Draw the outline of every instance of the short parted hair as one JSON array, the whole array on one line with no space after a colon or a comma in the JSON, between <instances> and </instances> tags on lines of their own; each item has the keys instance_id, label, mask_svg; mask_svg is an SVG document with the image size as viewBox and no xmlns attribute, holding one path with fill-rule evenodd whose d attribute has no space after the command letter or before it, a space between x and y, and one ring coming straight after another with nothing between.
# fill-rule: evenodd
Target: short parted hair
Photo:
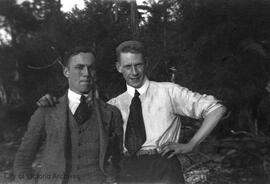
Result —
<instances>
[{"instance_id":1,"label":"short parted hair","mask_svg":"<svg viewBox=\"0 0 270 184\"><path fill-rule=\"evenodd\" d=\"M142 54L143 58L145 57L145 49L142 43L138 41L132 40L128 40L130 41L125 41L118 45L118 48L117 46L116 51L117 61L120 61L120 54L123 53L138 53Z\"/></svg>"},{"instance_id":2,"label":"short parted hair","mask_svg":"<svg viewBox=\"0 0 270 184\"><path fill-rule=\"evenodd\" d=\"M78 46L76 47L75 47L71 49L67 52L65 53L63 61L63 65L67 67L69 65L69 61L71 57L79 54L80 53L92 53L96 59L96 54L95 49L90 47L84 46Z\"/></svg>"}]
</instances>

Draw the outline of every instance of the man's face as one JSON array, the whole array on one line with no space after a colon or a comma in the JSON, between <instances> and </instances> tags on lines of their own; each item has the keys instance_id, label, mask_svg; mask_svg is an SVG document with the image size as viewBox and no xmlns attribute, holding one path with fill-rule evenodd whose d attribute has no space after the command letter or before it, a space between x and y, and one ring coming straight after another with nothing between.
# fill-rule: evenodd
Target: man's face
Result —
<instances>
[{"instance_id":1,"label":"man's face","mask_svg":"<svg viewBox=\"0 0 270 184\"><path fill-rule=\"evenodd\" d=\"M95 58L93 54L91 53L84 53L82 52L78 54L73 56L69 59L68 66L64 68L64 73L65 77L67 77L69 85L69 88L73 91L79 94L85 94L89 92L93 87L95 80L95 76L96 72L95 67Z\"/></svg>"},{"instance_id":2,"label":"man's face","mask_svg":"<svg viewBox=\"0 0 270 184\"><path fill-rule=\"evenodd\" d=\"M135 88L139 88L144 84L145 78L145 63L143 57L141 53L132 53L128 52L126 53L121 53L120 56L119 60L116 64L117 70L121 73L123 74L124 79L125 79L127 84Z\"/></svg>"}]
</instances>

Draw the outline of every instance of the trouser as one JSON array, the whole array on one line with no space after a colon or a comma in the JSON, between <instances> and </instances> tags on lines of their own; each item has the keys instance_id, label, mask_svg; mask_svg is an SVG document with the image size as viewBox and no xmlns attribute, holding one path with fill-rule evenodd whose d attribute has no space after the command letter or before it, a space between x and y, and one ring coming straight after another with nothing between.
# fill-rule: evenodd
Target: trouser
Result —
<instances>
[{"instance_id":1,"label":"trouser","mask_svg":"<svg viewBox=\"0 0 270 184\"><path fill-rule=\"evenodd\" d=\"M158 184L156 183L171 184L185 184L184 179L182 171L181 166L178 160L175 156L169 159L165 156L163 157L158 154L153 155L145 155L129 157L124 157L121 163L121 167L120 178L119 177L120 184L135 183L153 183Z\"/></svg>"}]
</instances>

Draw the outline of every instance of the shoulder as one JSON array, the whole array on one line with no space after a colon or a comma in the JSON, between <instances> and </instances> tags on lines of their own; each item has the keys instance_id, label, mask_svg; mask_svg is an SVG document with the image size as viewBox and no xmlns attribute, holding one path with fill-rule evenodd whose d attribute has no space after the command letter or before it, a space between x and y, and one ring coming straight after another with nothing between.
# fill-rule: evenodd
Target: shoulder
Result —
<instances>
[{"instance_id":1,"label":"shoulder","mask_svg":"<svg viewBox=\"0 0 270 184\"><path fill-rule=\"evenodd\" d=\"M66 95L64 95L58 99L58 103L57 103L53 106L42 107L38 107L38 108L34 113L32 117L37 117L41 118L42 117L46 119L46 117L55 116L65 113L68 106L68 101Z\"/></svg>"},{"instance_id":2,"label":"shoulder","mask_svg":"<svg viewBox=\"0 0 270 184\"><path fill-rule=\"evenodd\" d=\"M31 120L34 119L43 117L46 112L47 108L48 107L38 107L34 112L31 117Z\"/></svg>"},{"instance_id":3,"label":"shoulder","mask_svg":"<svg viewBox=\"0 0 270 184\"><path fill-rule=\"evenodd\" d=\"M118 106L118 104L122 101L126 99L128 94L127 91L109 100L107 103L113 105L114 106Z\"/></svg>"},{"instance_id":4,"label":"shoulder","mask_svg":"<svg viewBox=\"0 0 270 184\"><path fill-rule=\"evenodd\" d=\"M119 115L120 115L120 111L117 107L113 105L108 102L107 103L99 99L96 99L98 103L101 108L102 109L106 111L108 111L114 114Z\"/></svg>"},{"instance_id":5,"label":"shoulder","mask_svg":"<svg viewBox=\"0 0 270 184\"><path fill-rule=\"evenodd\" d=\"M122 127L122 118L121 113L119 109L113 105L107 103L99 99L96 99L96 101L98 104L99 108L101 112L102 119L106 122L110 122L113 126L114 127Z\"/></svg>"},{"instance_id":6,"label":"shoulder","mask_svg":"<svg viewBox=\"0 0 270 184\"><path fill-rule=\"evenodd\" d=\"M162 82L150 81L150 87L158 87L169 88L178 86L180 85L170 82Z\"/></svg>"},{"instance_id":7,"label":"shoulder","mask_svg":"<svg viewBox=\"0 0 270 184\"><path fill-rule=\"evenodd\" d=\"M67 95L65 95L60 97L56 100L58 101L54 106L38 107L42 109L40 110L47 114L48 113L52 113L57 112L62 109L65 109L68 105L68 100Z\"/></svg>"},{"instance_id":8,"label":"shoulder","mask_svg":"<svg viewBox=\"0 0 270 184\"><path fill-rule=\"evenodd\" d=\"M162 82L150 81L150 83L149 88L152 89L164 90L169 91L173 91L175 89L188 89L177 84L170 82Z\"/></svg>"}]
</instances>

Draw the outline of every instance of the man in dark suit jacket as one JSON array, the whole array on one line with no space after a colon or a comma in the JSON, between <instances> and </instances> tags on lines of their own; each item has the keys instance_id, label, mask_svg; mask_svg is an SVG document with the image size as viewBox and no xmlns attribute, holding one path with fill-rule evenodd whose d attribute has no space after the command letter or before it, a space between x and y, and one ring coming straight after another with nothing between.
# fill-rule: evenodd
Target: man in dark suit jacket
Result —
<instances>
[{"instance_id":1,"label":"man in dark suit jacket","mask_svg":"<svg viewBox=\"0 0 270 184\"><path fill-rule=\"evenodd\" d=\"M17 181L24 183L36 182L41 183L103 183L112 183L116 181L116 177L119 170L119 164L123 146L122 139L123 135L121 114L118 109L95 98L90 94L93 92L95 83L95 53L91 49L83 47L77 47L69 52L64 59L64 68L63 72L68 81L69 87L68 91L64 96L59 99L59 103L51 107L40 107L33 115L28 125L28 129L17 152L14 164L14 171ZM42 151L41 168L39 173L33 173L32 166L39 149L44 144L44 150Z\"/></svg>"}]
</instances>

